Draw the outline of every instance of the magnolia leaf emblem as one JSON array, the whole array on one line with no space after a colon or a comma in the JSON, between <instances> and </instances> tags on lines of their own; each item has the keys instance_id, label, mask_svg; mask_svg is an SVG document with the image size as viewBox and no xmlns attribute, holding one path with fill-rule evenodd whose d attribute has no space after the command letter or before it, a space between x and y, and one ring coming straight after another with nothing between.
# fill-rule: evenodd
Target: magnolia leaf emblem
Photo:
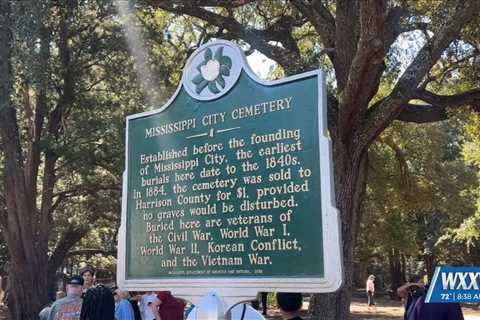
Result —
<instances>
[{"instance_id":1,"label":"magnolia leaf emblem","mask_svg":"<svg viewBox=\"0 0 480 320\"><path fill-rule=\"evenodd\" d=\"M200 63L197 67L199 74L192 79L192 83L196 85L196 93L199 94L207 87L211 93L216 94L220 92L220 91L217 85L224 89L225 85L225 81L224 77L230 76L230 70L232 66L232 61L230 57L222 55L224 47L219 47L216 51L214 55L211 49L207 48L204 55L204 61Z\"/></svg>"}]
</instances>

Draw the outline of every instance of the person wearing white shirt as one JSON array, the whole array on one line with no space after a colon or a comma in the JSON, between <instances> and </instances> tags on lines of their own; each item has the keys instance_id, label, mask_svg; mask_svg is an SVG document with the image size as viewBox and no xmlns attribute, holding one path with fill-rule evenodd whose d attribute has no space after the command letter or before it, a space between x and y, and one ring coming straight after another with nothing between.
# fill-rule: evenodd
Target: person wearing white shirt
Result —
<instances>
[{"instance_id":1,"label":"person wearing white shirt","mask_svg":"<svg viewBox=\"0 0 480 320\"><path fill-rule=\"evenodd\" d=\"M374 275L370 275L367 280L366 285L366 289L368 301L368 308L373 307L375 306L374 297L375 289L375 285L374 283L375 277Z\"/></svg>"},{"instance_id":2,"label":"person wearing white shirt","mask_svg":"<svg viewBox=\"0 0 480 320\"><path fill-rule=\"evenodd\" d=\"M153 314L150 305L154 302L156 298L156 294L153 292L147 292L146 294L142 295L142 297L140 303L140 310L142 318L142 320L155 320L155 316Z\"/></svg>"}]
</instances>

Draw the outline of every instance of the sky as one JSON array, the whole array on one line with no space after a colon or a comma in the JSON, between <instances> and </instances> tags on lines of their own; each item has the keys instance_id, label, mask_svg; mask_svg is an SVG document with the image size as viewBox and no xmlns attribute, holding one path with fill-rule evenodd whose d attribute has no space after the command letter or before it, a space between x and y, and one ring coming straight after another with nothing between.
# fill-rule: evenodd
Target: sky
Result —
<instances>
[{"instance_id":1,"label":"sky","mask_svg":"<svg viewBox=\"0 0 480 320\"><path fill-rule=\"evenodd\" d=\"M251 55L247 57L247 60L251 68L260 78L265 79L266 79L272 67L273 67L277 64L275 62L267 57L256 50Z\"/></svg>"}]
</instances>

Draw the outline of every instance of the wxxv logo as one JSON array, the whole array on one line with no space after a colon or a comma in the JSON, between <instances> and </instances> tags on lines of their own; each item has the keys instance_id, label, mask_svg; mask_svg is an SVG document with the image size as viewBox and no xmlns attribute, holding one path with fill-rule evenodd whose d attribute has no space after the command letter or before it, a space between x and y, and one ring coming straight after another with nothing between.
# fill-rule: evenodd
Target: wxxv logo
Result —
<instances>
[{"instance_id":1,"label":"wxxv logo","mask_svg":"<svg viewBox=\"0 0 480 320\"><path fill-rule=\"evenodd\" d=\"M425 301L427 303L460 303L465 302L472 303L476 303L480 302L480 267L437 267L427 294Z\"/></svg>"}]
</instances>

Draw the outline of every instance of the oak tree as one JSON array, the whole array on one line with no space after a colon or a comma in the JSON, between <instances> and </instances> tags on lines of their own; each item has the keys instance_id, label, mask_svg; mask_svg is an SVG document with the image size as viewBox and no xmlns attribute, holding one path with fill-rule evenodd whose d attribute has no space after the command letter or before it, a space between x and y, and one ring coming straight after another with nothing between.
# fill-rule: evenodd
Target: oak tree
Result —
<instances>
[{"instance_id":1,"label":"oak tree","mask_svg":"<svg viewBox=\"0 0 480 320\"><path fill-rule=\"evenodd\" d=\"M337 293L319 296L316 300L315 319L347 319L351 297L350 288L352 284L353 252L361 218L361 206L365 193L369 147L378 136L396 120L418 123L434 122L447 119L447 109L470 105L478 107L480 99L480 87L476 86L448 94L441 91L433 91L432 83L439 82L447 75L454 82L454 75L459 66L473 65L479 53L478 40L478 29L480 2L475 0L455 1L334 0L299 0L271 1L241 0L230 1L218 0L139 0L139 5L168 11L180 16L189 16L208 25L210 29L203 28L213 38L238 40L275 61L289 74L317 67L319 61L325 61L325 68L330 69L334 79L328 101L329 132L333 142L336 204L340 212L342 226L344 273L344 288ZM395 42L405 34L418 30L412 42L422 44L416 52L412 49L413 57L408 64L393 63L398 46ZM389 93L383 97L378 95L379 86L388 74L398 74Z\"/></svg>"}]
</instances>

